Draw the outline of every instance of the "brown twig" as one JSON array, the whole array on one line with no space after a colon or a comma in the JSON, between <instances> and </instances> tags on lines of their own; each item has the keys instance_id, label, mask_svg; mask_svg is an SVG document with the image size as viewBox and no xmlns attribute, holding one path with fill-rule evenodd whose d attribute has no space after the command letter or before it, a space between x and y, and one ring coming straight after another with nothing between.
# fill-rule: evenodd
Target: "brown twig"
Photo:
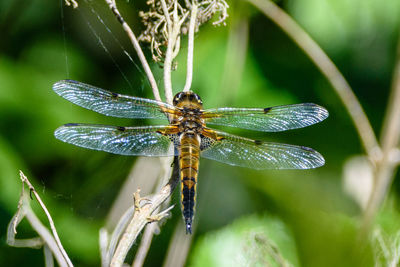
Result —
<instances>
[{"instance_id":1,"label":"brown twig","mask_svg":"<svg viewBox=\"0 0 400 267\"><path fill-rule=\"evenodd\" d=\"M283 10L270 0L246 0L259 9L285 32L305 53L309 57L325 76L333 88L340 98L349 113L352 120L359 135L365 150L371 160L375 162L379 159L381 155L379 146L374 132L364 111L352 89L344 77L331 60L312 38Z\"/></svg>"}]
</instances>

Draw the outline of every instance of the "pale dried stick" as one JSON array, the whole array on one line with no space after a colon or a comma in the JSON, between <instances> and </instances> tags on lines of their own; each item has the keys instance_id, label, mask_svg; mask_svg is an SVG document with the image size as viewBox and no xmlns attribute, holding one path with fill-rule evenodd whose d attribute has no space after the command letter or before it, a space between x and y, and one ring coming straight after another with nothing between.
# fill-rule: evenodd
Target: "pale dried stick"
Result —
<instances>
[{"instance_id":1,"label":"pale dried stick","mask_svg":"<svg viewBox=\"0 0 400 267\"><path fill-rule=\"evenodd\" d=\"M386 196L392 182L394 175L395 168L397 167L398 163L397 155L400 135L400 37L397 44L397 60L394 72L391 92L389 98L389 102L382 130L381 138L382 150L382 159L376 163L376 171L373 190L367 205L367 206L364 216L363 228L368 229L376 213Z\"/></svg>"},{"instance_id":2,"label":"pale dried stick","mask_svg":"<svg viewBox=\"0 0 400 267\"><path fill-rule=\"evenodd\" d=\"M135 256L135 258L132 264L132 267L139 267L143 266L145 260L148 252L149 251L153 236L158 227L157 223L152 223L147 225L143 233L139 247Z\"/></svg>"},{"instance_id":3,"label":"pale dried stick","mask_svg":"<svg viewBox=\"0 0 400 267\"><path fill-rule=\"evenodd\" d=\"M25 218L27 213L32 211L25 207L29 206L29 203L25 194L24 184L22 184L22 189L21 194L19 200L17 212L15 213L8 226L7 231L7 236L6 243L10 246L19 247L40 248L45 244L47 235L43 237L37 237L26 239L16 239L17 230L16 230L20 222ZM48 240L50 243L55 244L55 240L51 237L52 240ZM60 254L63 262L65 262L63 258L61 252Z\"/></svg>"},{"instance_id":4,"label":"pale dried stick","mask_svg":"<svg viewBox=\"0 0 400 267\"><path fill-rule=\"evenodd\" d=\"M169 243L169 244L166 256L164 259L163 267L174 267L185 266L185 264L191 243L193 235L187 235L185 232L185 227L182 220L176 225L172 238Z\"/></svg>"},{"instance_id":5,"label":"pale dried stick","mask_svg":"<svg viewBox=\"0 0 400 267\"><path fill-rule=\"evenodd\" d=\"M173 60L176 55L176 47L179 46L180 34L182 24L185 20L189 13L188 11L183 15L181 20L179 20L177 5L177 2L174 2L174 7L172 15L173 18L171 26L168 26L168 42L167 49L165 54L164 69L164 73L163 77L164 81L164 88L165 92L166 102L171 104L172 102L173 94L171 77L172 73L172 64ZM160 0L162 4L165 0ZM169 13L166 13L165 16L169 15Z\"/></svg>"},{"instance_id":6,"label":"pale dried stick","mask_svg":"<svg viewBox=\"0 0 400 267\"><path fill-rule=\"evenodd\" d=\"M167 23L167 35L168 43L164 63L164 71L163 75L164 85L164 91L167 104L168 103L172 103L173 94L171 77L172 73L171 74L172 60L173 60L172 55L174 48L177 36L180 32L176 32L176 26L175 20L176 16L173 16L174 21L172 23L170 16L165 0L161 0L161 3L163 10ZM176 7L173 12L177 12Z\"/></svg>"},{"instance_id":7,"label":"pale dried stick","mask_svg":"<svg viewBox=\"0 0 400 267\"><path fill-rule=\"evenodd\" d=\"M108 229L114 229L111 236L109 237L106 229L104 228L100 231L102 239L100 244L103 252L102 255L102 266L109 266L119 240L133 216L135 208L131 203L132 201L132 193L140 187L142 192L143 192L147 195L153 192L157 186L157 193L165 182L160 184L163 178L166 168L170 168L170 164L166 158L139 157L135 163L120 191L116 199L113 204L106 223Z\"/></svg>"},{"instance_id":8,"label":"pale dried stick","mask_svg":"<svg viewBox=\"0 0 400 267\"><path fill-rule=\"evenodd\" d=\"M125 213L120 217L120 219L116 225L111 237L107 236L108 242L107 246L103 244L103 247L107 248L106 249L106 253L101 255L106 256L101 260L106 264L103 264L104 267L109 266L111 261L114 254L120 238L124 232L128 224L131 220L133 216L135 210L135 206L131 206L131 207L127 209ZM102 234L104 239L105 237L105 228L101 228L103 229L103 231L99 233Z\"/></svg>"},{"instance_id":9,"label":"pale dried stick","mask_svg":"<svg viewBox=\"0 0 400 267\"><path fill-rule=\"evenodd\" d=\"M270 0L247 0L259 9L285 32L305 53L309 57L325 76L335 91L338 95L349 113L352 120L359 135L365 150L371 160L375 162L379 159L381 155L379 146L375 134L363 109L347 81L331 60L312 38L283 10Z\"/></svg>"},{"instance_id":10,"label":"pale dried stick","mask_svg":"<svg viewBox=\"0 0 400 267\"><path fill-rule=\"evenodd\" d=\"M34 195L39 204L45 213L50 225L51 230L57 244L57 246L60 250L64 258L67 262L69 267L70 266L74 266L73 265L62 245L55 227L54 222L49 212L38 194L33 186L21 170L20 173L21 180L27 184L30 190Z\"/></svg>"},{"instance_id":11,"label":"pale dried stick","mask_svg":"<svg viewBox=\"0 0 400 267\"><path fill-rule=\"evenodd\" d=\"M165 217L170 208L152 217L153 212L169 197L172 192L173 187L169 184L162 188L164 189L152 199L152 203L147 205L136 212L131 221L127 227L118 245L115 253L112 259L110 266L116 267L122 265L127 254L133 243L146 225L151 222L157 221Z\"/></svg>"},{"instance_id":12,"label":"pale dried stick","mask_svg":"<svg viewBox=\"0 0 400 267\"><path fill-rule=\"evenodd\" d=\"M133 267L138 267L143 266L145 259L150 247L154 233L160 228L156 222L147 225L144 231L134 260L132 264ZM163 176L158 179L159 183L155 186L154 192L159 192L164 184L168 183L166 175L161 175ZM164 167L163 172L166 173L170 167L170 160L167 158L160 158L161 164ZM164 206L168 205L169 200L164 203ZM160 208L159 208L155 210L156 214Z\"/></svg>"},{"instance_id":13,"label":"pale dried stick","mask_svg":"<svg viewBox=\"0 0 400 267\"><path fill-rule=\"evenodd\" d=\"M47 267L53 267L54 265L53 255L51 250L45 243L44 248L45 265Z\"/></svg>"},{"instance_id":14,"label":"pale dried stick","mask_svg":"<svg viewBox=\"0 0 400 267\"><path fill-rule=\"evenodd\" d=\"M190 90L192 82L193 72L193 64L194 42L194 35L196 27L197 21L196 22L198 11L198 7L196 3L193 3L191 7L191 14L189 27L188 36L188 44L187 65L187 72L185 85L183 91L186 92Z\"/></svg>"},{"instance_id":15,"label":"pale dried stick","mask_svg":"<svg viewBox=\"0 0 400 267\"><path fill-rule=\"evenodd\" d=\"M18 210L9 225L7 241L10 245L17 246L25 246L36 247L40 245L45 245L47 244L49 249L51 250L60 266L73 266L73 265L63 247L58 236L54 223L46 207L33 186L21 170L20 173L20 178L22 181L22 188ZM25 193L24 184L27 184L31 193L33 193L38 202L48 218L53 236L36 216L30 207L29 202ZM42 240L41 244L38 243L40 239L36 238L25 240L15 240L16 228L19 223L25 216L32 227L39 235ZM50 259L46 258L46 262L50 262Z\"/></svg>"},{"instance_id":16,"label":"pale dried stick","mask_svg":"<svg viewBox=\"0 0 400 267\"><path fill-rule=\"evenodd\" d=\"M60 266L68 266L70 267L73 266L71 261L63 255L63 248L58 245L57 242L45 226L40 221L35 214L27 204L24 208L26 213L25 215L30 224L35 231L44 241L45 263L47 264L44 266L49 266L54 265L53 260L53 254ZM29 201L26 196L24 201L28 202ZM48 253L47 249L51 251L51 253Z\"/></svg>"},{"instance_id":17,"label":"pale dried stick","mask_svg":"<svg viewBox=\"0 0 400 267\"><path fill-rule=\"evenodd\" d=\"M153 94L156 100L161 101L161 99L156 81L148 63L136 37L129 25L125 22L118 9L115 0L105 0L105 1L117 19L121 24L124 30L127 34L140 60L149 81L153 92Z\"/></svg>"},{"instance_id":18,"label":"pale dried stick","mask_svg":"<svg viewBox=\"0 0 400 267\"><path fill-rule=\"evenodd\" d=\"M78 3L74 0L65 0L65 5L67 6L71 6L71 4L73 8L77 8L78 7Z\"/></svg>"},{"instance_id":19,"label":"pale dried stick","mask_svg":"<svg viewBox=\"0 0 400 267\"><path fill-rule=\"evenodd\" d=\"M105 267L109 265L108 262L109 261L107 255L108 253L109 241L110 243L108 231L103 227L104 228L100 228L99 233L99 244L101 260L101 266L104 267Z\"/></svg>"},{"instance_id":20,"label":"pale dried stick","mask_svg":"<svg viewBox=\"0 0 400 267\"><path fill-rule=\"evenodd\" d=\"M164 14L164 16L167 22L168 32L171 32L172 30L172 20L171 22L169 11L167 6L165 0L160 0L161 4Z\"/></svg>"},{"instance_id":21,"label":"pale dried stick","mask_svg":"<svg viewBox=\"0 0 400 267\"><path fill-rule=\"evenodd\" d=\"M115 253L113 257L111 262L111 266L122 266L125 258L129 250L133 243L136 239L139 234L148 223L166 216L166 212L170 209L168 209L162 212L157 215L159 218L152 219L152 215L157 208L171 195L177 183L176 174L177 173L176 168L178 159L174 156L174 166L172 176L169 171L164 174L168 177L171 177L167 185L166 185L155 195L151 198L150 202L143 207L140 208L138 203L140 203L140 196L136 193L135 201L135 205L136 209L133 217L126 229L118 245Z\"/></svg>"},{"instance_id":22,"label":"pale dried stick","mask_svg":"<svg viewBox=\"0 0 400 267\"><path fill-rule=\"evenodd\" d=\"M160 174L162 174L163 168L160 158L152 157L138 157L130 170L127 178L124 182L108 213L105 226L109 230L115 229L115 227L123 214L132 206L132 193L136 191L139 187L141 190L141 194L145 195L149 195L154 192L154 189L162 178L160 178Z\"/></svg>"}]
</instances>

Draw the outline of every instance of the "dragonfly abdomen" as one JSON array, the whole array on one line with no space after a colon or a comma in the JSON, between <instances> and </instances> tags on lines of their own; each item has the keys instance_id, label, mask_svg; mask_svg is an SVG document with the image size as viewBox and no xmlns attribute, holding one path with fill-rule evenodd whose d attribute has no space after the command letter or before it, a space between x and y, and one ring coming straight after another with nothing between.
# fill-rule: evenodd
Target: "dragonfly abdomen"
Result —
<instances>
[{"instance_id":1,"label":"dragonfly abdomen","mask_svg":"<svg viewBox=\"0 0 400 267\"><path fill-rule=\"evenodd\" d=\"M196 196L196 188L199 162L200 144L198 135L190 133L183 133L181 138L179 163L180 167L181 187L181 197L182 211L186 226L186 232L191 234L192 228L192 223L194 215Z\"/></svg>"}]
</instances>

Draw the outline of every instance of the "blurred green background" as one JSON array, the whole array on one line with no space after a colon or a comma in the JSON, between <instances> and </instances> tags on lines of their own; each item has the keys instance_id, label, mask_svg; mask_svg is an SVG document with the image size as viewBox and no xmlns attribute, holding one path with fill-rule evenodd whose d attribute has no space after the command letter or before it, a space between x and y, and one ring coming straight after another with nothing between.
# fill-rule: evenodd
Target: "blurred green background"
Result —
<instances>
[{"instance_id":1,"label":"blurred green background","mask_svg":"<svg viewBox=\"0 0 400 267\"><path fill-rule=\"evenodd\" d=\"M197 227L188 255L187 266L265 266L266 262L276 261L271 255L276 251L287 261L296 266L372 266L378 258L385 267L385 256L376 242L366 240L360 244L357 239L362 209L352 194L348 194L344 188L343 173L348 159L364 153L352 122L333 89L304 53L272 22L244 1L231 1L226 27L202 26L195 39L193 90L201 96L206 108L227 106L246 107L262 107L312 101L327 108L331 114L326 121L304 129L271 134L225 129L230 132L257 139L309 146L319 151L326 158L326 166L315 170L279 171L257 171L233 167L206 160L201 160L196 220ZM109 118L74 105L56 95L51 88L54 81L69 78L124 94L153 98L149 85L121 27L101 0L83 4L76 10L64 7L62 1L28 0L1 0L0 8L0 266L43 266L43 251L9 247L5 244L7 224L16 210L21 186L18 171L24 171L43 198L54 218L62 241L72 260L78 266L99 266L98 231L136 158L91 151L60 142L53 137L54 130L60 125L71 122L123 125L144 125L152 122ZM365 110L375 131L379 135L386 110L395 60L400 21L400 1L346 0L288 0L278 2L321 46L346 77ZM388 199L375 224L390 252L400 248L395 238L400 226L399 199L400 187L395 179ZM179 207L179 192L175 192L172 202L177 204L159 235L155 236L145 266L158 266L162 264L176 224L182 220ZM144 1L120 2L120 11L137 34L142 29L137 11L146 9ZM176 94L184 86L187 39L183 37L181 53L177 59L178 69L172 78ZM19 227L19 237L35 236L26 222ZM158 83L162 85L162 68L153 62L152 66ZM121 46L131 54L136 65L129 60ZM145 46L145 52L150 59L150 50ZM107 28L96 17L100 16Z\"/></svg>"}]
</instances>

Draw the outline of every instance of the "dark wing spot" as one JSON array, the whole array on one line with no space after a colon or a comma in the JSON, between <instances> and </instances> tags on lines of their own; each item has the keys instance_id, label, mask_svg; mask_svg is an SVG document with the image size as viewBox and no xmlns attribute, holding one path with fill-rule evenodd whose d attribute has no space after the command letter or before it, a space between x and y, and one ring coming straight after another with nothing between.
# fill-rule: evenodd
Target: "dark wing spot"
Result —
<instances>
[{"instance_id":1,"label":"dark wing spot","mask_svg":"<svg viewBox=\"0 0 400 267\"><path fill-rule=\"evenodd\" d=\"M77 126L80 124L76 123L70 123L63 125L67 127L73 126Z\"/></svg>"},{"instance_id":2,"label":"dark wing spot","mask_svg":"<svg viewBox=\"0 0 400 267\"><path fill-rule=\"evenodd\" d=\"M70 83L73 83L78 84L78 82L74 80L69 79L65 79L67 80L63 80Z\"/></svg>"},{"instance_id":3,"label":"dark wing spot","mask_svg":"<svg viewBox=\"0 0 400 267\"><path fill-rule=\"evenodd\" d=\"M119 131L123 131L122 132L126 130L126 128L121 126L117 126L117 130Z\"/></svg>"},{"instance_id":4,"label":"dark wing spot","mask_svg":"<svg viewBox=\"0 0 400 267\"><path fill-rule=\"evenodd\" d=\"M112 97L112 99L118 99L119 98L119 94L112 92L111 91Z\"/></svg>"},{"instance_id":5,"label":"dark wing spot","mask_svg":"<svg viewBox=\"0 0 400 267\"><path fill-rule=\"evenodd\" d=\"M313 152L314 150L311 148L303 146L300 147L304 150Z\"/></svg>"},{"instance_id":6,"label":"dark wing spot","mask_svg":"<svg viewBox=\"0 0 400 267\"><path fill-rule=\"evenodd\" d=\"M313 103L302 103L303 106L317 106Z\"/></svg>"},{"instance_id":7,"label":"dark wing spot","mask_svg":"<svg viewBox=\"0 0 400 267\"><path fill-rule=\"evenodd\" d=\"M258 140L254 140L255 145L261 145L262 143L262 141Z\"/></svg>"},{"instance_id":8,"label":"dark wing spot","mask_svg":"<svg viewBox=\"0 0 400 267\"><path fill-rule=\"evenodd\" d=\"M264 108L264 113L268 113L271 109L271 107L267 107L269 108Z\"/></svg>"}]
</instances>

